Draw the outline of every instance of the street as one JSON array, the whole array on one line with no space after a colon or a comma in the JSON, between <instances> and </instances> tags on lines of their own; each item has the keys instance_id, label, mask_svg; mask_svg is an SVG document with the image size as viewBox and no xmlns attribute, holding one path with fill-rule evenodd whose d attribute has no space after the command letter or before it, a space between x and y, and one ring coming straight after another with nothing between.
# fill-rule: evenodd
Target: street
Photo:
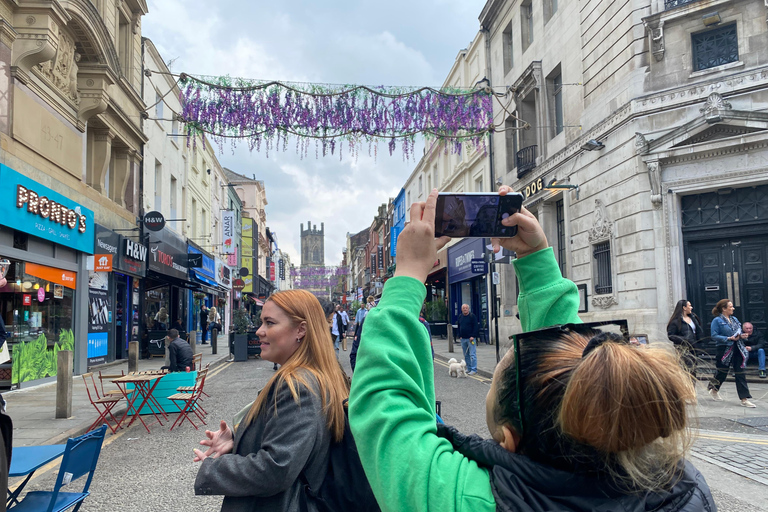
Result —
<instances>
[{"instance_id":1,"label":"street","mask_svg":"<svg viewBox=\"0 0 768 512\"><path fill-rule=\"evenodd\" d=\"M187 423L171 432L166 427L152 426L149 435L140 424L106 437L89 496L80 510L87 512L130 510L136 512L164 510L185 511L218 510L222 498L194 496L193 485L198 465L192 461L192 450L203 436L203 430L196 431ZM734 404L735 386L729 381L723 387L724 402L712 402L705 393L704 382L699 382L698 422L703 430L694 447L692 461L704 474L711 487L720 511L748 512L768 510L768 432L733 421L768 423L768 384L749 384L758 409L747 410ZM205 400L209 426L217 426L219 418L230 419L243 407L249 403L273 373L271 362L250 358L246 363L226 363L212 371L205 386L211 397ZM457 379L449 377L446 363L439 359L434 362L437 397L442 403L443 419L463 432L488 436L485 421L485 397L491 381L481 376ZM57 474L58 462L54 462L39 472L28 485L27 490L52 489ZM345 370L349 372L348 351L339 353ZM80 480L74 486L82 485Z\"/></svg>"}]
</instances>

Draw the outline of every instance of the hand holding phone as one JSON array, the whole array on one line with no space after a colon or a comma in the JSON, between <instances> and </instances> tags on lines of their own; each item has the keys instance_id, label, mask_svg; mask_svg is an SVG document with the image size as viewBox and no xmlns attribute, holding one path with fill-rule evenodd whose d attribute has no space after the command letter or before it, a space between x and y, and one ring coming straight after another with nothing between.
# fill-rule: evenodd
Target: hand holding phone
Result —
<instances>
[{"instance_id":1,"label":"hand holding phone","mask_svg":"<svg viewBox=\"0 0 768 512\"><path fill-rule=\"evenodd\" d=\"M501 195L497 193L462 193L456 194L442 193L437 196L435 216L435 237L446 236L454 238L483 238L498 237L511 238L517 234L517 225L504 225L502 221L519 212L522 207L523 195L516 193Z\"/></svg>"},{"instance_id":2,"label":"hand holding phone","mask_svg":"<svg viewBox=\"0 0 768 512\"><path fill-rule=\"evenodd\" d=\"M509 227L513 226L517 226L517 236L510 238L492 238L491 241L494 252L498 252L501 247L516 252L518 259L548 247L548 243L545 235L538 221L525 207L521 207L520 211L502 220L502 224ZM515 193L510 186L501 186L499 189L499 195L504 196Z\"/></svg>"}]
</instances>

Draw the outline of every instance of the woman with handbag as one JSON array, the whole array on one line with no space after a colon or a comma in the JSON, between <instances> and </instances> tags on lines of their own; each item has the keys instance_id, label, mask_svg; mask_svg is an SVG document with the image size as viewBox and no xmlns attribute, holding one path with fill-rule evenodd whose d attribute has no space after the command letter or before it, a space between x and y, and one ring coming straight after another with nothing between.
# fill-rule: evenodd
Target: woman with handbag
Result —
<instances>
[{"instance_id":1,"label":"woman with handbag","mask_svg":"<svg viewBox=\"0 0 768 512\"><path fill-rule=\"evenodd\" d=\"M728 299L721 299L715 306L712 311L714 317L711 324L711 336L716 342L716 373L713 381L709 385L708 391L715 401L723 401L719 393L719 389L727 377L731 367L733 368L737 392L742 406L749 408L757 407L748 398L752 398L746 380L746 366L749 356L749 352L744 342L748 336L742 332L741 322L733 315L735 305Z\"/></svg>"}]
</instances>

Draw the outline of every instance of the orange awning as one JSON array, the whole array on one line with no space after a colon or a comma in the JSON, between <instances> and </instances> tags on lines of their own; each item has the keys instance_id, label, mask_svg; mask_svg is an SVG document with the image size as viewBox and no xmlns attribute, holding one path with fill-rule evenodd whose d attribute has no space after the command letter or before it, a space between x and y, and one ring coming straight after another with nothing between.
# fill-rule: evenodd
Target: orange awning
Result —
<instances>
[{"instance_id":1,"label":"orange awning","mask_svg":"<svg viewBox=\"0 0 768 512\"><path fill-rule=\"evenodd\" d=\"M29 275L43 279L66 287L72 289L76 289L76 282L77 274L73 272L51 267L49 267L32 263L25 263L25 273Z\"/></svg>"}]
</instances>

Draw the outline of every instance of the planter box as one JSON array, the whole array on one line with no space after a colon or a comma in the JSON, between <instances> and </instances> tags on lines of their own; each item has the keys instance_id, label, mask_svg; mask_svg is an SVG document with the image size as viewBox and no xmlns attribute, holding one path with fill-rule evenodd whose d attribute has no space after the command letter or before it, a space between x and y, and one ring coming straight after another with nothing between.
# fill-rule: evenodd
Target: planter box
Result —
<instances>
[{"instance_id":1,"label":"planter box","mask_svg":"<svg viewBox=\"0 0 768 512\"><path fill-rule=\"evenodd\" d=\"M188 372L175 372L167 374L161 378L152 394L166 413L178 413L179 411L172 401L168 400L167 397L175 394L178 387L185 386L194 386L197 374L196 370ZM149 402L141 408L140 415L152 414L154 408ZM138 407L139 403L142 398L138 398L135 406ZM134 386L129 384L127 389L131 390Z\"/></svg>"}]
</instances>

